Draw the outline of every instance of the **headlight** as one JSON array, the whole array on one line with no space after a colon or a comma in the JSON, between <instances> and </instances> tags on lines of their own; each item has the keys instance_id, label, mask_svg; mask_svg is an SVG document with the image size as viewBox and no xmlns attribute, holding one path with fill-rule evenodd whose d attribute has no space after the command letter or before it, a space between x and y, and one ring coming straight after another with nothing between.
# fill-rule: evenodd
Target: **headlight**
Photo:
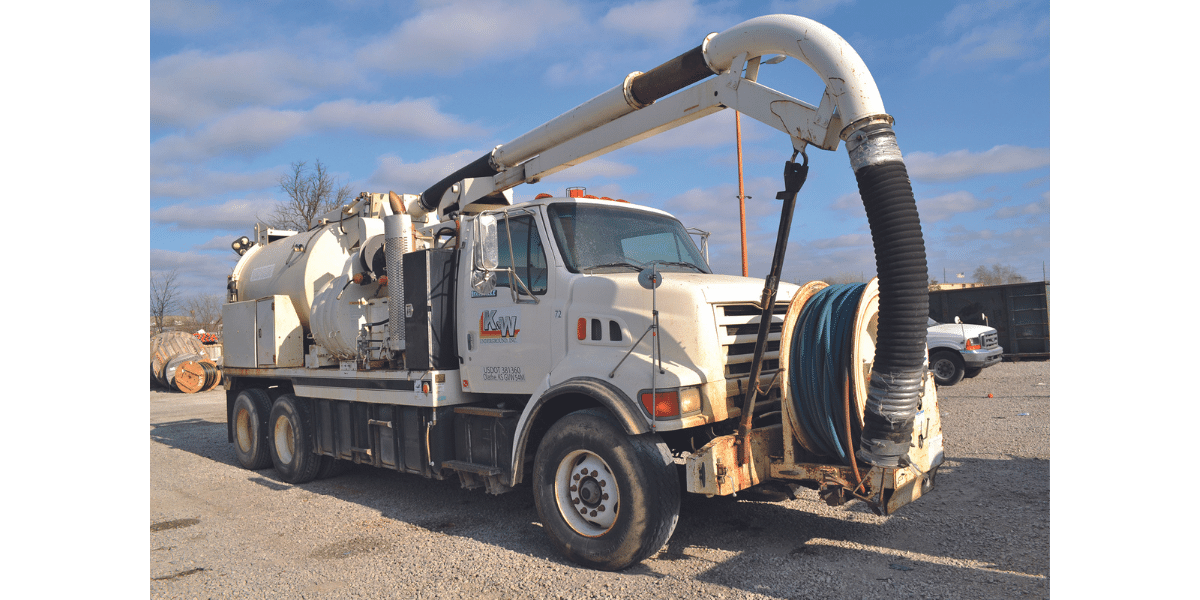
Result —
<instances>
[{"instance_id":1,"label":"headlight","mask_svg":"<svg viewBox=\"0 0 1200 600\"><path fill-rule=\"evenodd\" d=\"M966 343L966 350L976 350L981 349L982 345L982 337L969 338Z\"/></svg>"},{"instance_id":2,"label":"headlight","mask_svg":"<svg viewBox=\"0 0 1200 600\"><path fill-rule=\"evenodd\" d=\"M682 388L679 395L680 409L680 414L686 414L699 411L701 408L701 399L700 392L698 387L689 387L687 388Z\"/></svg>"}]
</instances>

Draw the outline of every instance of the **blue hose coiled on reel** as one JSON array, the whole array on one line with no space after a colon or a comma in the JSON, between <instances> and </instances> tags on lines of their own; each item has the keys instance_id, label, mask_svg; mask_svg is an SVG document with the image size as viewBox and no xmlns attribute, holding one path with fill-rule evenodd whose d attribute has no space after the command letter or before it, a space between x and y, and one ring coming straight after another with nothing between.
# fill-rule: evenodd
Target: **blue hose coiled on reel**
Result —
<instances>
[{"instance_id":1,"label":"blue hose coiled on reel","mask_svg":"<svg viewBox=\"0 0 1200 600\"><path fill-rule=\"evenodd\" d=\"M852 385L852 349L855 319L859 303L867 283L828 286L813 295L805 305L794 328L789 359L792 366L787 374L795 413L809 442L815 447L809 449L828 457L836 457L849 466L852 458L847 454L851 446L845 438L847 429L844 405L845 386ZM854 390L850 390L849 398L855 398ZM854 422L853 430L860 427Z\"/></svg>"}]
</instances>

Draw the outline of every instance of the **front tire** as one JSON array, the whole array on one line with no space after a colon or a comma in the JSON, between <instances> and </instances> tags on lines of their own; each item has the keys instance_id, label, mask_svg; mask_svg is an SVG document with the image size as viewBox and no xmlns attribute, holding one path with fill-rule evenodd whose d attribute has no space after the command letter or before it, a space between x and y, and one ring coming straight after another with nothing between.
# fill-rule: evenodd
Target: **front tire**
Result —
<instances>
[{"instance_id":1,"label":"front tire","mask_svg":"<svg viewBox=\"0 0 1200 600\"><path fill-rule=\"evenodd\" d=\"M587 567L604 570L619 570L641 561L659 551L671 536L679 516L680 494L677 472L669 451L657 435L649 434L630 436L602 409L590 409L569 414L551 427L538 449L533 472L534 498L539 516L555 547L574 562Z\"/></svg>"},{"instance_id":2,"label":"front tire","mask_svg":"<svg viewBox=\"0 0 1200 600\"><path fill-rule=\"evenodd\" d=\"M291 394L284 394L277 398L271 410L269 423L271 459L280 478L289 483L298 484L309 482L316 478L321 465L321 456L313 452L313 430L309 404Z\"/></svg>"},{"instance_id":3,"label":"front tire","mask_svg":"<svg viewBox=\"0 0 1200 600\"><path fill-rule=\"evenodd\" d=\"M260 389L245 389L237 395L233 408L235 453L240 464L248 470L258 470L271 466L272 462L269 446L268 423L271 410L271 402L267 393Z\"/></svg>"},{"instance_id":4,"label":"front tire","mask_svg":"<svg viewBox=\"0 0 1200 600\"><path fill-rule=\"evenodd\" d=\"M963 379L965 373L963 360L957 352L945 350L933 352L930 358L930 368L938 385L945 386L955 385Z\"/></svg>"}]
</instances>

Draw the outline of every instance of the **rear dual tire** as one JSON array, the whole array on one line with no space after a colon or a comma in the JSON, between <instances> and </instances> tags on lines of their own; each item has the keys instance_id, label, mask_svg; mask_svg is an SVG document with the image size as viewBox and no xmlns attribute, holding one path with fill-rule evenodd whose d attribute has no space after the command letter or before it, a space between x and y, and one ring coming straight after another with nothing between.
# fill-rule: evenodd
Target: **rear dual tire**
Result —
<instances>
[{"instance_id":1,"label":"rear dual tire","mask_svg":"<svg viewBox=\"0 0 1200 600\"><path fill-rule=\"evenodd\" d=\"M288 483L297 484L309 482L316 479L321 470L323 457L313 452L313 421L309 403L290 394L285 394L277 398L270 412L269 429L271 459L280 478Z\"/></svg>"},{"instance_id":2,"label":"rear dual tire","mask_svg":"<svg viewBox=\"0 0 1200 600\"><path fill-rule=\"evenodd\" d=\"M272 406L271 399L265 391L260 389L246 389L238 393L234 403L233 410L235 452L240 465L249 470L259 470L272 466L267 423L269 419Z\"/></svg>"}]
</instances>

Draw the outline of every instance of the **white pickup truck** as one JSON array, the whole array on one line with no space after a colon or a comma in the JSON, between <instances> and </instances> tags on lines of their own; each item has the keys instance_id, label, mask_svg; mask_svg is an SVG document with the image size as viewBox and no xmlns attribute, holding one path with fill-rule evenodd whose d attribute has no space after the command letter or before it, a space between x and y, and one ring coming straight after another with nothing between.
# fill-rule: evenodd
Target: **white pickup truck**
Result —
<instances>
[{"instance_id":1,"label":"white pickup truck","mask_svg":"<svg viewBox=\"0 0 1200 600\"><path fill-rule=\"evenodd\" d=\"M966 377L975 377L985 368L1001 362L1003 355L1003 348L998 344L998 330L987 326L961 323L957 317L954 324L942 324L930 318L927 337L930 369L937 384L944 386L954 385Z\"/></svg>"}]
</instances>

